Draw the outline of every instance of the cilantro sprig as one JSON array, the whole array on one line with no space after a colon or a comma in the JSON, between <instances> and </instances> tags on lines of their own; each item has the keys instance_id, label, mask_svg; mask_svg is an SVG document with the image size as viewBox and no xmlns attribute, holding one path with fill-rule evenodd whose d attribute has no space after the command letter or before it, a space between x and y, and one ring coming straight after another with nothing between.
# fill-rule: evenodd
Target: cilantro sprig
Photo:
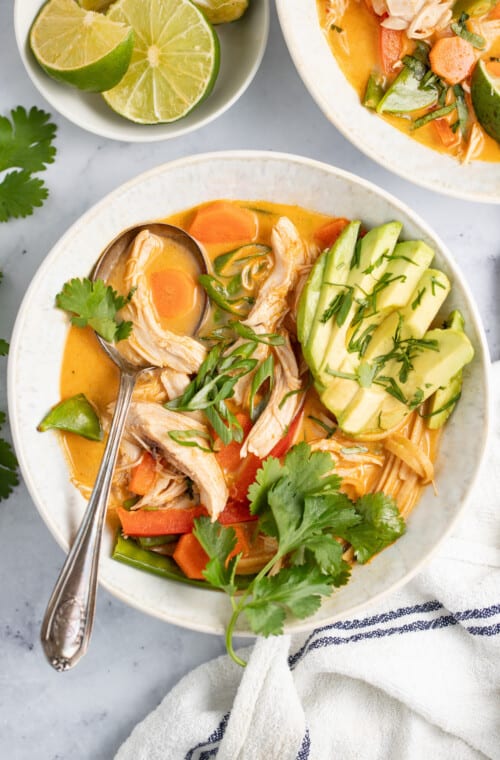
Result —
<instances>
[{"instance_id":1,"label":"cilantro sprig","mask_svg":"<svg viewBox=\"0 0 500 760\"><path fill-rule=\"evenodd\" d=\"M75 326L80 327L90 326L103 338L108 342L119 341L127 338L132 330L132 322L119 320L118 313L132 298L134 290L130 291L126 296L121 296L110 286L100 279L92 281L87 278L80 279L75 278L65 283L61 291L56 297L56 306L72 314L71 321Z\"/></svg>"},{"instance_id":2,"label":"cilantro sprig","mask_svg":"<svg viewBox=\"0 0 500 760\"><path fill-rule=\"evenodd\" d=\"M0 172L14 169L5 175L0 183L0 222L5 222L12 218L26 217L32 214L35 207L40 207L48 195L48 190L43 181L32 175L46 169L47 165L54 161L56 150L53 144L57 126L50 122L50 114L35 107L28 112L21 105L10 112L11 119L0 115Z\"/></svg>"},{"instance_id":3,"label":"cilantro sprig","mask_svg":"<svg viewBox=\"0 0 500 760\"><path fill-rule=\"evenodd\" d=\"M248 492L251 512L259 517L257 530L277 540L277 552L259 572L241 595L237 596L236 572L240 554L235 557L236 536L233 528L211 523L207 516L195 519L194 533L210 559L204 571L205 578L213 586L226 592L231 598L233 612L226 633L226 646L231 657L241 665L245 664L234 652L232 639L235 625L240 615L244 614L253 632L266 636L281 634L287 612L301 619L316 613L323 596L330 596L334 589L347 583L350 576L350 566L343 558L343 542L351 543L357 561L364 563L404 533L405 525L394 500L382 493L367 494L354 503L340 491L341 480L334 470L334 462L330 452L312 451L307 443L301 442L289 451L283 464L271 456L264 462Z\"/></svg>"}]
</instances>

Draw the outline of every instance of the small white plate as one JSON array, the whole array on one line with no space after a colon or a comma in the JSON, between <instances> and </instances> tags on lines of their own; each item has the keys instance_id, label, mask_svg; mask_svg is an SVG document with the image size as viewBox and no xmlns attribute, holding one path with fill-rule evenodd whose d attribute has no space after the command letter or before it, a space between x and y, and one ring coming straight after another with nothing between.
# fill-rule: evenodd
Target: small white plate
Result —
<instances>
[{"instance_id":1,"label":"small white plate","mask_svg":"<svg viewBox=\"0 0 500 760\"><path fill-rule=\"evenodd\" d=\"M15 0L14 11L14 25L17 44L22 61L34 85L54 109L75 124L88 131L107 138L129 142L152 142L170 139L200 128L218 117L234 104L245 91L253 79L261 63L269 35L269 0L253 0L244 16L237 22L215 26L221 44L221 62L219 74L214 89L208 98L183 119L170 124L142 125L131 122L121 117L110 108L98 93L86 93L51 79L38 65L29 49L28 38L31 26L40 8L44 4L42 0Z\"/></svg>"},{"instance_id":2,"label":"small white plate","mask_svg":"<svg viewBox=\"0 0 500 760\"><path fill-rule=\"evenodd\" d=\"M395 198L362 179L328 165L300 157L264 152L230 152L194 156L163 165L120 187L83 215L64 235L44 261L25 296L17 318L9 354L8 399L12 433L23 476L39 512L59 544L67 551L87 504L69 479L68 467L55 433L39 433L35 428L48 409L58 400L62 356L68 329L67 315L54 307L54 296L71 277L87 276L104 246L125 228L148 219L163 217L209 200L221 198L271 201L299 205L328 214L361 219L369 227L396 219L404 224L404 237L425 239L436 251L434 265L447 273L454 286L445 308L461 308L466 320L467 330L475 349L474 361L465 368L463 395L457 410L446 427L437 466L438 497L429 487L409 520L407 533L365 567L355 567L350 583L325 601L316 615L304 621L289 620L287 631L307 630L346 615L407 581L422 565L450 531L465 503L482 460L488 425L488 352L478 313L464 279L443 244L415 214ZM110 558L114 536L109 528L104 534L99 581L112 593L129 604L171 623L202 631L220 634L230 614L230 602L224 595L152 576L125 566Z\"/></svg>"},{"instance_id":3,"label":"small white plate","mask_svg":"<svg viewBox=\"0 0 500 760\"><path fill-rule=\"evenodd\" d=\"M357 93L347 80L337 63L319 23L316 0L275 0L283 33L291 56L306 87L325 115L340 132L360 150L383 166L411 182L447 195L468 200L496 203L500 203L500 163L474 162L464 165L449 156L437 152L417 142L393 127L361 104Z\"/></svg>"}]
</instances>

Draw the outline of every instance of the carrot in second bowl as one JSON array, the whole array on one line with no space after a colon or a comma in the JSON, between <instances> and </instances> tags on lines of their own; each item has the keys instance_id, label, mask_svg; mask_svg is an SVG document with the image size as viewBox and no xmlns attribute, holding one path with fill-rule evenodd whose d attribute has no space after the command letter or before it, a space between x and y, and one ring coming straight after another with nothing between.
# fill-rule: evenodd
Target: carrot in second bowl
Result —
<instances>
[{"instance_id":1,"label":"carrot in second bowl","mask_svg":"<svg viewBox=\"0 0 500 760\"><path fill-rule=\"evenodd\" d=\"M475 62L476 58L473 46L466 40L457 36L439 38L433 46L429 54L429 58L432 71L451 85L457 84L465 79L470 72Z\"/></svg>"}]
</instances>

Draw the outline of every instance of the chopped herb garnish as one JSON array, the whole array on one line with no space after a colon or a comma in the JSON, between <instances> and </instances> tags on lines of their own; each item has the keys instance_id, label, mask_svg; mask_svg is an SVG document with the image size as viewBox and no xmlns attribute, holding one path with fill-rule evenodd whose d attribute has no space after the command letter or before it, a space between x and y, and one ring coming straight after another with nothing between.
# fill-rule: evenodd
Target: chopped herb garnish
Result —
<instances>
[{"instance_id":1,"label":"chopped herb garnish","mask_svg":"<svg viewBox=\"0 0 500 760\"><path fill-rule=\"evenodd\" d=\"M446 289L446 286L442 283L433 275L431 278L431 289L433 297L435 294L435 288L438 287L442 289Z\"/></svg>"},{"instance_id":2,"label":"chopped herb garnish","mask_svg":"<svg viewBox=\"0 0 500 760\"><path fill-rule=\"evenodd\" d=\"M342 447L340 450L341 454L348 456L354 454L362 453L366 453L370 450L367 447L359 445L347 447Z\"/></svg>"},{"instance_id":3,"label":"chopped herb garnish","mask_svg":"<svg viewBox=\"0 0 500 760\"><path fill-rule=\"evenodd\" d=\"M180 445L184 446L197 448L206 453L212 453L214 450L214 442L211 436L205 431L197 429L193 429L191 430L180 430L168 431L168 434L171 439ZM201 445L197 439L201 439L199 438L209 441L209 446L207 447Z\"/></svg>"},{"instance_id":4,"label":"chopped herb garnish","mask_svg":"<svg viewBox=\"0 0 500 760\"><path fill-rule=\"evenodd\" d=\"M459 127L464 137L466 135L469 121L469 112L465 98L465 94L463 88L459 83L453 87L458 118L456 123L457 125L457 130Z\"/></svg>"},{"instance_id":5,"label":"chopped herb garnish","mask_svg":"<svg viewBox=\"0 0 500 760\"><path fill-rule=\"evenodd\" d=\"M301 394L306 392L307 388L297 388L299 389L292 390L286 393L281 400L278 407L281 410L288 399L288 398L292 397L298 394Z\"/></svg>"},{"instance_id":6,"label":"chopped herb garnish","mask_svg":"<svg viewBox=\"0 0 500 760\"><path fill-rule=\"evenodd\" d=\"M426 289L424 286L422 289L418 291L416 298L413 301L411 305L412 310L416 310L416 309L420 304L425 293Z\"/></svg>"},{"instance_id":7,"label":"chopped herb garnish","mask_svg":"<svg viewBox=\"0 0 500 760\"><path fill-rule=\"evenodd\" d=\"M239 336L255 342L273 346L284 345L285 341L284 337L282 335L275 333L256 333L250 326L240 322L233 321L228 324L228 327L232 328Z\"/></svg>"},{"instance_id":8,"label":"chopped herb garnish","mask_svg":"<svg viewBox=\"0 0 500 760\"><path fill-rule=\"evenodd\" d=\"M467 28L466 23L470 16L466 13L462 13L458 21L451 24L451 28L454 33L468 42L475 48L481 50L485 48L486 44L486 40L480 35L470 32Z\"/></svg>"},{"instance_id":9,"label":"chopped herb garnish","mask_svg":"<svg viewBox=\"0 0 500 760\"><path fill-rule=\"evenodd\" d=\"M191 382L181 396L166 403L165 408L180 411L190 411L203 410L216 433L226 445L233 440L241 441L243 437L243 430L235 415L229 410L225 402L234 395L234 387L239 379L254 370L258 363L256 359L251 358L257 344L252 341L243 343L235 348L227 354L223 353L226 347L224 343L219 343L211 349L201 366L196 377Z\"/></svg>"},{"instance_id":10,"label":"chopped herb garnish","mask_svg":"<svg viewBox=\"0 0 500 760\"><path fill-rule=\"evenodd\" d=\"M343 28L340 27L335 24L331 24L330 26L330 30L338 33L342 33L344 31Z\"/></svg>"},{"instance_id":11,"label":"chopped herb garnish","mask_svg":"<svg viewBox=\"0 0 500 760\"><path fill-rule=\"evenodd\" d=\"M251 385L249 407L250 416L253 421L258 417L260 413L267 403L272 390L274 379L274 358L271 353L261 364L254 374ZM256 398L259 390L268 382L268 388L261 402L256 406Z\"/></svg>"},{"instance_id":12,"label":"chopped herb garnish","mask_svg":"<svg viewBox=\"0 0 500 760\"><path fill-rule=\"evenodd\" d=\"M308 415L308 419L312 420L317 424L324 429L327 434L326 439L331 438L335 433L338 427L335 425L330 426L322 420L312 415Z\"/></svg>"}]
</instances>

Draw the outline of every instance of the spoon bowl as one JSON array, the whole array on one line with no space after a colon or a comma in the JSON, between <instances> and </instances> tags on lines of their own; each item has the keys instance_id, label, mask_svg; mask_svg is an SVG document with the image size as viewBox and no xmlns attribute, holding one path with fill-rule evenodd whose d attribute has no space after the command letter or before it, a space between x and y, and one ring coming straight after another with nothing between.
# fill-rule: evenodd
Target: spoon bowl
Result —
<instances>
[{"instance_id":1,"label":"spoon bowl","mask_svg":"<svg viewBox=\"0 0 500 760\"><path fill-rule=\"evenodd\" d=\"M139 374L155 368L149 365L131 364L116 347L96 334L102 348L120 370L120 382L118 395L105 449L91 496L74 542L69 552L49 601L42 625L41 634L42 646L51 665L58 671L64 671L73 667L86 652L90 640L95 609L100 544L115 463L134 388ZM173 241L185 248L196 261L201 273L208 272L208 264L203 251L192 237L177 227L159 222L152 222L134 226L125 230L109 243L102 253L92 271L91 279L109 281L114 270L124 256L128 256L132 244L138 234L144 230ZM204 300L198 323L191 333L197 333L207 314L208 299L203 292Z\"/></svg>"}]
</instances>

